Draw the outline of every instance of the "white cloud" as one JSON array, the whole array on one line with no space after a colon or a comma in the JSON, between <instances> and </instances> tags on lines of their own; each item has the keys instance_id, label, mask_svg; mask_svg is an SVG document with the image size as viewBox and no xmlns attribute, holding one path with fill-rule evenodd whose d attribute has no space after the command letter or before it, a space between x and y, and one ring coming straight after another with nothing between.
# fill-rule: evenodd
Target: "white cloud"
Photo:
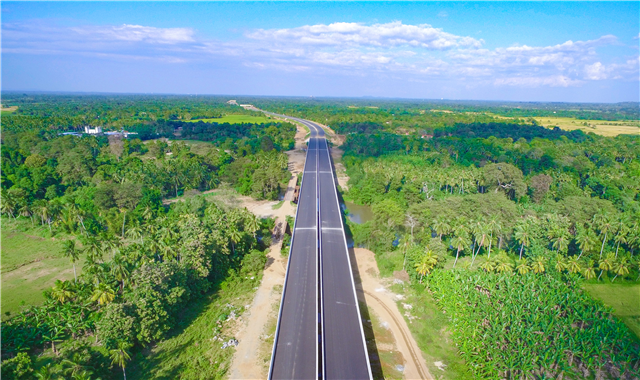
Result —
<instances>
[{"instance_id":1,"label":"white cloud","mask_svg":"<svg viewBox=\"0 0 640 380\"><path fill-rule=\"evenodd\" d=\"M406 25L399 21L389 23L369 25L358 23L349 23L341 22L328 24L307 25L295 28L285 29L259 29L245 34L248 38L261 41L270 44L278 44L316 46L353 46L391 48L401 46L419 47L428 49L441 50L462 46L467 47L480 47L484 41L468 37L459 36L445 32L428 24L414 25Z\"/></svg>"},{"instance_id":2,"label":"white cloud","mask_svg":"<svg viewBox=\"0 0 640 380\"><path fill-rule=\"evenodd\" d=\"M85 27L69 28L73 31L85 37L93 39L117 41L140 42L167 44L174 44L194 41L194 31L190 28L159 28L147 26L123 24L119 26L107 26Z\"/></svg>"},{"instance_id":3,"label":"white cloud","mask_svg":"<svg viewBox=\"0 0 640 380\"><path fill-rule=\"evenodd\" d=\"M513 77L499 78L494 81L495 86L505 86L528 87L538 87L542 86L557 87L567 87L577 85L583 82L572 79L566 76L560 75L555 76L539 77Z\"/></svg>"},{"instance_id":4,"label":"white cloud","mask_svg":"<svg viewBox=\"0 0 640 380\"><path fill-rule=\"evenodd\" d=\"M74 55L104 59L140 61L145 60L168 63L205 62L249 67L258 70L270 70L364 76L369 75L392 74L410 81L446 80L455 83L524 87L564 87L581 85L585 80L638 80L638 58L633 56L624 63L605 61L597 53L597 47L618 43L615 36L607 35L593 40L573 41L547 46L516 45L491 49L482 48L483 40L452 34L426 24L410 25L398 21L384 24L340 23L309 25L286 29L258 29L246 33L235 40L223 41L201 38L192 28L162 28L138 25L86 26L69 28L42 23L7 23L2 25L2 53L53 55Z\"/></svg>"},{"instance_id":5,"label":"white cloud","mask_svg":"<svg viewBox=\"0 0 640 380\"><path fill-rule=\"evenodd\" d=\"M602 80L608 77L606 68L601 62L597 62L590 65L586 65L585 68L586 79L595 80Z\"/></svg>"}]
</instances>

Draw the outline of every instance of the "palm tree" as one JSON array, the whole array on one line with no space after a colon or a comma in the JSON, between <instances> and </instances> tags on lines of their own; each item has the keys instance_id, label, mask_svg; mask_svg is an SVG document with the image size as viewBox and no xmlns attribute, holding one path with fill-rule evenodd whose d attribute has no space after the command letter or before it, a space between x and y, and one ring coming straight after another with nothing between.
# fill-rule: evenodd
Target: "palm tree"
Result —
<instances>
[{"instance_id":1,"label":"palm tree","mask_svg":"<svg viewBox=\"0 0 640 380\"><path fill-rule=\"evenodd\" d=\"M144 246L143 235L142 233L143 231L139 223L136 223L136 224L128 229L126 233L127 237L134 240L136 239L140 239L140 243L143 247Z\"/></svg>"},{"instance_id":2,"label":"palm tree","mask_svg":"<svg viewBox=\"0 0 640 380\"><path fill-rule=\"evenodd\" d=\"M255 240L256 238L256 233L260 228L260 220L257 216L253 215L250 215L247 221L246 226L246 227L250 232L254 238Z\"/></svg>"},{"instance_id":3,"label":"palm tree","mask_svg":"<svg viewBox=\"0 0 640 380\"><path fill-rule=\"evenodd\" d=\"M579 261L579 257L573 256L569 258L566 264L566 268L569 272L570 273L574 274L575 273L579 273L581 270L581 266Z\"/></svg>"},{"instance_id":4,"label":"palm tree","mask_svg":"<svg viewBox=\"0 0 640 380\"><path fill-rule=\"evenodd\" d=\"M114 276L121 284L121 290L123 293L125 285L125 280L129 277L130 271L126 261L123 260L122 255L119 254L114 257L111 263L111 271Z\"/></svg>"},{"instance_id":5,"label":"palm tree","mask_svg":"<svg viewBox=\"0 0 640 380\"><path fill-rule=\"evenodd\" d=\"M1 194L1 198L0 209L2 213L9 215L15 219L15 213L18 206L18 203L15 197L9 192L3 189Z\"/></svg>"},{"instance_id":6,"label":"palm tree","mask_svg":"<svg viewBox=\"0 0 640 380\"><path fill-rule=\"evenodd\" d=\"M602 258L603 249L606 242L608 233L612 230L613 224L609 215L604 213L594 214L593 223L600 229L600 233L604 235L602 243L600 254L600 258Z\"/></svg>"},{"instance_id":7,"label":"palm tree","mask_svg":"<svg viewBox=\"0 0 640 380\"><path fill-rule=\"evenodd\" d=\"M531 269L532 267L533 272L539 274L539 273L543 273L545 272L545 268L546 260L542 257L540 256L535 259L532 262Z\"/></svg>"},{"instance_id":8,"label":"palm tree","mask_svg":"<svg viewBox=\"0 0 640 380\"><path fill-rule=\"evenodd\" d=\"M58 370L56 366L55 367L52 362L42 367L37 371L34 372L35 376L37 379L48 380L56 379L58 374Z\"/></svg>"},{"instance_id":9,"label":"palm tree","mask_svg":"<svg viewBox=\"0 0 640 380\"><path fill-rule=\"evenodd\" d=\"M482 264L481 264L480 268L486 271L487 272L492 273L496 268L496 264L495 260L489 259Z\"/></svg>"},{"instance_id":10,"label":"palm tree","mask_svg":"<svg viewBox=\"0 0 640 380\"><path fill-rule=\"evenodd\" d=\"M432 226L435 231L438 235L440 240L442 240L442 236L447 234L450 233L451 229L450 225L446 223L446 222L443 217L439 217L433 220Z\"/></svg>"},{"instance_id":11,"label":"palm tree","mask_svg":"<svg viewBox=\"0 0 640 380\"><path fill-rule=\"evenodd\" d=\"M589 260L589 263L583 268L582 273L584 277L588 280L592 279L596 277L595 271L593 266L594 264L593 260Z\"/></svg>"},{"instance_id":12,"label":"palm tree","mask_svg":"<svg viewBox=\"0 0 640 380\"><path fill-rule=\"evenodd\" d=\"M94 290L92 295L91 300L98 303L100 305L105 305L111 302L115 299L115 293L112 288L103 282L101 282Z\"/></svg>"},{"instance_id":13,"label":"palm tree","mask_svg":"<svg viewBox=\"0 0 640 380\"><path fill-rule=\"evenodd\" d=\"M25 204L25 205L21 207L18 211L19 215L24 217L28 217L31 219L32 225L33 227L34 223L33 218L33 214L32 209L29 207L30 206Z\"/></svg>"},{"instance_id":14,"label":"palm tree","mask_svg":"<svg viewBox=\"0 0 640 380\"><path fill-rule=\"evenodd\" d=\"M629 274L629 263L627 257L621 257L618 261L614 263L613 268L612 268L616 274L612 280L612 283L619 275L624 276L625 276Z\"/></svg>"},{"instance_id":15,"label":"palm tree","mask_svg":"<svg viewBox=\"0 0 640 380\"><path fill-rule=\"evenodd\" d=\"M70 260L73 266L75 282L77 283L77 276L75 262L79 259L81 251L77 250L75 245L75 241L71 240L66 240L63 244L63 249L62 253L64 257L69 257Z\"/></svg>"},{"instance_id":16,"label":"palm tree","mask_svg":"<svg viewBox=\"0 0 640 380\"><path fill-rule=\"evenodd\" d=\"M73 298L75 295L71 284L67 281L56 280L55 284L51 290L51 295L54 299L60 303L64 303Z\"/></svg>"},{"instance_id":17,"label":"palm tree","mask_svg":"<svg viewBox=\"0 0 640 380\"><path fill-rule=\"evenodd\" d=\"M101 241L92 236L85 240L84 244L85 248L85 251L87 255L87 259L94 262L102 261L103 257L103 247Z\"/></svg>"},{"instance_id":18,"label":"palm tree","mask_svg":"<svg viewBox=\"0 0 640 380\"><path fill-rule=\"evenodd\" d=\"M470 267L472 267L475 260L480 251L483 246L487 246L486 238L489 232L488 227L484 218L477 221L472 230L474 237L475 242L478 246L476 253L472 252L472 261Z\"/></svg>"},{"instance_id":19,"label":"palm tree","mask_svg":"<svg viewBox=\"0 0 640 380\"><path fill-rule=\"evenodd\" d=\"M562 272L563 271L567 268L567 264L564 260L564 257L559 254L558 254L556 258L555 268L558 272Z\"/></svg>"},{"instance_id":20,"label":"palm tree","mask_svg":"<svg viewBox=\"0 0 640 380\"><path fill-rule=\"evenodd\" d=\"M599 266L598 267L601 271L600 275L597 277L599 281L604 271L609 271L613 269L615 263L615 259L612 252L609 252L604 258L600 258L599 263L598 261Z\"/></svg>"},{"instance_id":21,"label":"palm tree","mask_svg":"<svg viewBox=\"0 0 640 380\"><path fill-rule=\"evenodd\" d=\"M501 253L498 257L498 262L496 267L496 271L500 273L508 272L512 272L513 270L513 264L507 255L503 253Z\"/></svg>"},{"instance_id":22,"label":"palm tree","mask_svg":"<svg viewBox=\"0 0 640 380\"><path fill-rule=\"evenodd\" d=\"M227 232L231 243L232 249L232 251L235 257L235 244L241 241L242 237L242 234L238 229L235 224L232 224Z\"/></svg>"},{"instance_id":23,"label":"palm tree","mask_svg":"<svg viewBox=\"0 0 640 380\"><path fill-rule=\"evenodd\" d=\"M625 219L622 219L617 227L617 233L614 238L614 240L616 244L616 250L615 255L617 259L620 243L626 244L629 240L627 238L630 232L630 228L628 227Z\"/></svg>"},{"instance_id":24,"label":"palm tree","mask_svg":"<svg viewBox=\"0 0 640 380\"><path fill-rule=\"evenodd\" d=\"M502 230L502 226L500 222L495 218L497 217L492 217L488 224L488 228L490 233L489 245L488 250L488 258L490 258L492 242L493 242L493 237L494 233L499 234Z\"/></svg>"},{"instance_id":25,"label":"palm tree","mask_svg":"<svg viewBox=\"0 0 640 380\"><path fill-rule=\"evenodd\" d=\"M427 250L425 254L421 258L419 262L415 264L416 272L421 275L420 282L422 282L424 275L429 273L437 264L438 260L438 256L433 252L431 250Z\"/></svg>"},{"instance_id":26,"label":"palm tree","mask_svg":"<svg viewBox=\"0 0 640 380\"><path fill-rule=\"evenodd\" d=\"M524 246L529 246L532 235L531 226L527 218L525 220L518 224L515 231L515 237L517 241L521 244L519 255L520 260L522 259L522 255Z\"/></svg>"},{"instance_id":27,"label":"palm tree","mask_svg":"<svg viewBox=\"0 0 640 380\"><path fill-rule=\"evenodd\" d=\"M455 229L456 236L452 242L457 251L456 252L456 258L453 265L454 269L458 260L460 251L463 251L469 244L469 238L467 230L464 225L460 225Z\"/></svg>"},{"instance_id":28,"label":"palm tree","mask_svg":"<svg viewBox=\"0 0 640 380\"><path fill-rule=\"evenodd\" d=\"M596 236L590 228L579 225L576 232L576 241L581 251L580 255L578 256L578 260L582 256L584 252L589 252L595 248L595 240Z\"/></svg>"},{"instance_id":29,"label":"palm tree","mask_svg":"<svg viewBox=\"0 0 640 380\"><path fill-rule=\"evenodd\" d=\"M567 231L563 230L557 230L554 237L552 239L553 243L552 244L552 248L557 249L555 250L559 253L564 252L568 249L569 239L567 235Z\"/></svg>"},{"instance_id":30,"label":"palm tree","mask_svg":"<svg viewBox=\"0 0 640 380\"><path fill-rule=\"evenodd\" d=\"M516 267L516 271L521 275L528 273L531 268L529 266L526 259L524 260L520 259Z\"/></svg>"},{"instance_id":31,"label":"palm tree","mask_svg":"<svg viewBox=\"0 0 640 380\"><path fill-rule=\"evenodd\" d=\"M115 364L122 368L123 372L123 376L124 380L126 380L126 373L125 368L127 363L131 358L128 352L130 345L124 342L118 342L118 347L109 351L110 358L112 359L112 364Z\"/></svg>"}]
</instances>

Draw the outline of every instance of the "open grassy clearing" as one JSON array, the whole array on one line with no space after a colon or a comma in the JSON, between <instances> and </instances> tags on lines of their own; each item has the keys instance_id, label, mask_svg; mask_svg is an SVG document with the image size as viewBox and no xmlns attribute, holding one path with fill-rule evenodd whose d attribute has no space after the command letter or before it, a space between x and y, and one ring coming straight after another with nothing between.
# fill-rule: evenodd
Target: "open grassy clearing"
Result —
<instances>
[{"instance_id":1,"label":"open grassy clearing","mask_svg":"<svg viewBox=\"0 0 640 380\"><path fill-rule=\"evenodd\" d=\"M615 316L621 319L636 335L640 340L640 284L629 284L587 283L582 286L586 290L595 298L601 300L604 304L613 308Z\"/></svg>"},{"instance_id":2,"label":"open grassy clearing","mask_svg":"<svg viewBox=\"0 0 640 380\"><path fill-rule=\"evenodd\" d=\"M192 152L199 155L206 155L213 148L215 148L213 142L200 141L194 140L177 140L179 141L183 143L184 143L190 147Z\"/></svg>"},{"instance_id":3,"label":"open grassy clearing","mask_svg":"<svg viewBox=\"0 0 640 380\"><path fill-rule=\"evenodd\" d=\"M225 378L235 351L234 346L222 349L223 344L233 339L242 314L253 299L255 290L261 281L262 272L251 278L234 277L223 282L219 290L193 303L182 315L177 327L169 334L168 338L160 342L155 346L136 355L127 367L128 379L218 379Z\"/></svg>"},{"instance_id":4,"label":"open grassy clearing","mask_svg":"<svg viewBox=\"0 0 640 380\"><path fill-rule=\"evenodd\" d=\"M61 251L61 245L66 236L59 235L55 237L50 237L48 228L37 225L33 228L27 219L14 220L3 216L1 233L2 241L1 253L2 265L2 288L1 293L2 317L6 318L8 313L14 314L20 310L23 300L26 305L35 305L41 303L44 299L42 292L52 286L56 280L73 280L73 269L69 259L62 256ZM76 263L78 275L80 275L83 259Z\"/></svg>"},{"instance_id":5,"label":"open grassy clearing","mask_svg":"<svg viewBox=\"0 0 640 380\"><path fill-rule=\"evenodd\" d=\"M640 122L636 121L617 121L595 120L579 120L574 118L550 117L540 117L535 119L539 124L548 127L552 127L557 126L564 130L574 130L579 129L585 132L592 132L604 136L616 136L620 134L631 134L640 135Z\"/></svg>"},{"instance_id":6,"label":"open grassy clearing","mask_svg":"<svg viewBox=\"0 0 640 380\"><path fill-rule=\"evenodd\" d=\"M198 119L190 120L186 122L197 122L201 121L211 123L219 123L217 124L227 123L231 124L246 123L263 124L272 121L272 120L266 117L255 116L245 115L226 115L220 118Z\"/></svg>"},{"instance_id":7,"label":"open grassy clearing","mask_svg":"<svg viewBox=\"0 0 640 380\"><path fill-rule=\"evenodd\" d=\"M556 126L563 130L570 131L580 129L586 133L591 132L602 136L613 137L621 134L640 135L640 121L620 120L611 121L603 120L585 120L573 118L561 117L533 117L538 124L547 128L552 128ZM506 120L515 120L514 118L497 115L488 112L485 114L499 119Z\"/></svg>"}]
</instances>

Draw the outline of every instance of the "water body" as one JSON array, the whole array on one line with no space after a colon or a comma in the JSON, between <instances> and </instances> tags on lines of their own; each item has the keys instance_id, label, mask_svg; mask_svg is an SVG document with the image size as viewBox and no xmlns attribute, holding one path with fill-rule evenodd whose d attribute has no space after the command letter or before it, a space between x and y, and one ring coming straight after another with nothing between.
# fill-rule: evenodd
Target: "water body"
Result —
<instances>
[{"instance_id":1,"label":"water body","mask_svg":"<svg viewBox=\"0 0 640 380\"><path fill-rule=\"evenodd\" d=\"M348 210L348 217L351 222L358 224L362 224L372 220L374 216L370 206L362 205L358 205L354 203L346 201L342 206Z\"/></svg>"}]
</instances>

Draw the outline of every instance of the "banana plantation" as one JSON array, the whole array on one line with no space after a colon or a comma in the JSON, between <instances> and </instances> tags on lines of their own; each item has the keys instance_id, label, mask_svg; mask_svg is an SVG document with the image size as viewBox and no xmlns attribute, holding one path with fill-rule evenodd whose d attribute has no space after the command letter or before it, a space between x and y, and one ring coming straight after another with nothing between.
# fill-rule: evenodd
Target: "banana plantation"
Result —
<instances>
[{"instance_id":1,"label":"banana plantation","mask_svg":"<svg viewBox=\"0 0 640 380\"><path fill-rule=\"evenodd\" d=\"M450 318L454 327L453 336L460 353L470 364L471 369L481 379L605 379L633 379L640 375L640 346L625 325L611 316L609 309L594 301L580 290L572 276L524 274L494 274L464 270L446 271L437 270L424 278L424 282L440 306Z\"/></svg>"}]
</instances>

